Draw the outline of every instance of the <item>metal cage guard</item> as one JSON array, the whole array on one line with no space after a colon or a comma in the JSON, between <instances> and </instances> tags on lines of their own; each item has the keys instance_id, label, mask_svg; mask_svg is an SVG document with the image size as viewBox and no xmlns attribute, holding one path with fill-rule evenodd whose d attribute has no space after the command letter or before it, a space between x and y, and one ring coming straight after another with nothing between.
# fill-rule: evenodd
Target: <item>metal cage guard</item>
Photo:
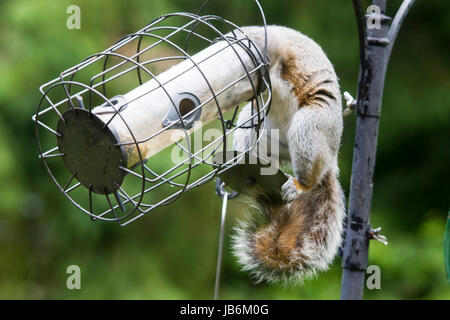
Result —
<instances>
[{"instance_id":1,"label":"metal cage guard","mask_svg":"<svg viewBox=\"0 0 450 320\"><path fill-rule=\"evenodd\" d=\"M42 95L37 112L33 117L40 158L58 188L75 206L95 220L115 221L122 225L126 225L154 209L173 202L184 192L207 182L237 162L244 154L237 155L220 163L212 161L218 151L227 150L227 141L238 127L234 122L239 104L253 99L255 109L248 122L257 129L257 138L248 146L249 151L258 141L271 100L271 85L268 75L267 34L265 18L259 2L255 0L263 22L264 47L258 47L237 24L218 16L183 13L171 13L159 17L137 32L124 37L105 51L90 56L77 65L61 73L59 77L40 87ZM199 123L215 125L222 134L192 151L190 134L200 127ZM170 145L185 156L173 165L165 161L152 161L159 153L167 154ZM230 91L245 88L240 94L241 101L233 101ZM197 48L204 48L194 54L189 52ZM221 70L218 77L217 67ZM231 118L226 114L231 111Z\"/></svg>"}]
</instances>

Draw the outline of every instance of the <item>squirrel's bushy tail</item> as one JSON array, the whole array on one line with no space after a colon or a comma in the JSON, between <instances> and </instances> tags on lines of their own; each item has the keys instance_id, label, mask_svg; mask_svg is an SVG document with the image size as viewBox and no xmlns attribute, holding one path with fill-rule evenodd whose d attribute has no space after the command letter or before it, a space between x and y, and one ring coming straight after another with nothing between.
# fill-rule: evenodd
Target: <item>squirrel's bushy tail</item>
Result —
<instances>
[{"instance_id":1,"label":"squirrel's bushy tail","mask_svg":"<svg viewBox=\"0 0 450 320\"><path fill-rule=\"evenodd\" d=\"M344 196L342 190L335 174L328 172L320 183L310 191L299 195L290 204L275 204L263 196L258 197L257 205L260 212L252 214L236 228L236 233L233 238L233 250L240 263L260 281L295 283L313 275L318 271L326 270L333 259L341 243L341 237L345 212Z\"/></svg>"}]
</instances>

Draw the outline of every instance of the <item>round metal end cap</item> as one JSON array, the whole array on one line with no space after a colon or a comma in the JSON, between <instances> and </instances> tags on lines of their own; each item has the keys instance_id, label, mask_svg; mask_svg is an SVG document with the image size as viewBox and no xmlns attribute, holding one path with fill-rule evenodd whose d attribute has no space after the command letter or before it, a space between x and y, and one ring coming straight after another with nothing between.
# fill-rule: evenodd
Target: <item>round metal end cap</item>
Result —
<instances>
[{"instance_id":1,"label":"round metal end cap","mask_svg":"<svg viewBox=\"0 0 450 320\"><path fill-rule=\"evenodd\" d=\"M67 167L79 182L87 188L98 194L109 194L115 192L122 183L126 173L119 166L126 167L126 157L122 147L116 145L119 141L111 128L105 126L104 122L94 114L85 109L75 108L67 111L62 115L65 120L59 120L57 130L60 135L57 139L60 152L64 154L63 159Z\"/></svg>"}]
</instances>

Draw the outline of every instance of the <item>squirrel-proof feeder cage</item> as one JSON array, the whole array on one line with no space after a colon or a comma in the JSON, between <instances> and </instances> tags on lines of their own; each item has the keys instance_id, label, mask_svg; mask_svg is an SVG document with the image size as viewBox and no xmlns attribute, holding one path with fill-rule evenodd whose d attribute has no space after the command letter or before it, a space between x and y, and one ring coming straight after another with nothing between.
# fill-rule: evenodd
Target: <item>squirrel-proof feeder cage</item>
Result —
<instances>
[{"instance_id":1,"label":"squirrel-proof feeder cage","mask_svg":"<svg viewBox=\"0 0 450 320\"><path fill-rule=\"evenodd\" d=\"M171 13L159 17L137 32L126 36L105 51L90 56L77 65L61 73L59 77L41 86L42 96L36 113L33 117L40 157L52 179L60 190L75 206L95 220L117 221L121 225L126 225L154 209L175 201L183 192L206 183L238 162L246 153L221 153L233 156L217 161L213 158L221 151L230 150L232 133L240 127L255 128L256 136L248 145L248 151L257 145L271 101L271 87L268 75L269 61L266 47L259 47L245 34L245 29L219 16L184 13ZM239 105L250 100L254 102L252 114L242 126L235 123ZM214 128L219 135L200 138L200 145L192 141L201 129ZM264 13L256 1L264 22L264 43L267 47L267 37Z\"/></svg>"}]
</instances>

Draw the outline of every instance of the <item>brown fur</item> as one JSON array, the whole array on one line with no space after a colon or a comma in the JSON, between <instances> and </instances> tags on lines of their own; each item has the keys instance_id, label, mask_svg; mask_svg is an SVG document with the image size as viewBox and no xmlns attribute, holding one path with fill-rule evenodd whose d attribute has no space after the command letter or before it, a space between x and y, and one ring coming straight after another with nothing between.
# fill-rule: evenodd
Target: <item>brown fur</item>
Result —
<instances>
[{"instance_id":1,"label":"brown fur","mask_svg":"<svg viewBox=\"0 0 450 320\"><path fill-rule=\"evenodd\" d=\"M299 102L299 107L309 104L307 98L304 85L307 80L307 77L304 77L304 73L300 72L299 71L296 63L296 59L294 55L288 55L282 62L281 76L284 80L289 82L292 86L292 92L297 98Z\"/></svg>"},{"instance_id":2,"label":"brown fur","mask_svg":"<svg viewBox=\"0 0 450 320\"><path fill-rule=\"evenodd\" d=\"M266 230L266 228L261 228L256 234L255 251L260 260L265 262L266 266L275 269L290 268L295 261L292 258L291 252L296 249L298 238L298 233L301 232L302 228L305 224L306 216L302 215L291 216L289 213L285 212L286 208L284 206L276 217L272 217L271 221L276 221L274 230Z\"/></svg>"},{"instance_id":3,"label":"brown fur","mask_svg":"<svg viewBox=\"0 0 450 320\"><path fill-rule=\"evenodd\" d=\"M283 79L291 84L293 93L297 98L299 102L299 108L312 105L320 105L328 103L328 99L336 100L336 98L332 92L327 86L333 83L330 79L330 72L327 68L310 74L301 71L297 63L295 56L289 53L286 58L282 62L281 75Z\"/></svg>"},{"instance_id":4,"label":"brown fur","mask_svg":"<svg viewBox=\"0 0 450 320\"><path fill-rule=\"evenodd\" d=\"M332 214L331 208L319 214L318 209L324 206L326 202L334 197L333 192L337 182L335 177L328 173L320 184L307 193L301 194L294 199L290 206L285 205L269 208L269 215L268 220L270 224L259 228L256 233L255 238L255 253L258 258L266 267L279 270L292 268L307 263L305 256L300 253L302 248L305 234L308 234L309 240L319 245L326 241L326 230L320 227L313 228L320 223L326 225L327 215Z\"/></svg>"},{"instance_id":5,"label":"brown fur","mask_svg":"<svg viewBox=\"0 0 450 320\"><path fill-rule=\"evenodd\" d=\"M323 171L325 166L325 162L323 158L319 156L319 157L316 158L312 164L312 167L308 175L303 175L305 176L300 175L299 180L300 178L299 184L303 186L303 190L305 191L309 191L310 190L319 182L322 177Z\"/></svg>"}]
</instances>

